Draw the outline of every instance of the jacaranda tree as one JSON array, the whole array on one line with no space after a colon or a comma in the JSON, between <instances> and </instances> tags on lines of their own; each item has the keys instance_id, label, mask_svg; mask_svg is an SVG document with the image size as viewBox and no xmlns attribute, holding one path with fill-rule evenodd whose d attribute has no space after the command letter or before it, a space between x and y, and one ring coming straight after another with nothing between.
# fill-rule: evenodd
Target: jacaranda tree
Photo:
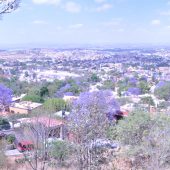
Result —
<instances>
[{"instance_id":1,"label":"jacaranda tree","mask_svg":"<svg viewBox=\"0 0 170 170\"><path fill-rule=\"evenodd\" d=\"M4 109L10 105L12 101L12 90L8 88L1 84L0 85L0 112L4 111Z\"/></svg>"},{"instance_id":2,"label":"jacaranda tree","mask_svg":"<svg viewBox=\"0 0 170 170\"><path fill-rule=\"evenodd\" d=\"M95 164L95 165L99 163L97 162L100 162L95 159L89 160L91 157L96 158L96 155L91 155L92 153L90 152L88 147L91 142L96 140L97 139L106 138L107 130L109 126L109 122L110 122L107 116L108 113L112 114L116 113L117 110L119 110L119 106L117 102L115 100L111 91L97 91L95 92L89 92L81 93L78 100L77 100L73 103L73 107L70 115L68 119L68 125L70 133L72 133L77 143L77 154L78 162L80 167L78 168L82 169L85 167L91 168L91 166Z\"/></svg>"}]
</instances>

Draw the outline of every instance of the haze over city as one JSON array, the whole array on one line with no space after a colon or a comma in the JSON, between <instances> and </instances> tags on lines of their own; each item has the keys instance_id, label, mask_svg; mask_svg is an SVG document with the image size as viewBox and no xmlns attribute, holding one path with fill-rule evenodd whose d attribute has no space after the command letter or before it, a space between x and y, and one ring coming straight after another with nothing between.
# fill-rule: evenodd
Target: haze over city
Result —
<instances>
[{"instance_id":1,"label":"haze over city","mask_svg":"<svg viewBox=\"0 0 170 170\"><path fill-rule=\"evenodd\" d=\"M4 16L0 23L0 45L3 46L7 45L20 46L24 46L32 44L36 46L73 44L79 45L82 44L136 44L163 44L165 45L170 43L170 2L167 0L138 0L140 1L132 0L56 0L25 0L21 2L20 7L12 14L8 14Z\"/></svg>"}]
</instances>

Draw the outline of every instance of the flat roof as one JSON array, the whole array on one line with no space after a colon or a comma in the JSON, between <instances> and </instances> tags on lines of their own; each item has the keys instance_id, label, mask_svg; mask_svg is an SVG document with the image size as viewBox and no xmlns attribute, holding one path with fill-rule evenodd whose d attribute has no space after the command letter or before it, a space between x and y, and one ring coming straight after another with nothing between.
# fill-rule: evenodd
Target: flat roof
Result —
<instances>
[{"instance_id":1,"label":"flat roof","mask_svg":"<svg viewBox=\"0 0 170 170\"><path fill-rule=\"evenodd\" d=\"M18 100L20 100L25 96L27 95L25 94L21 94L21 96L13 97L12 98L12 102L14 102Z\"/></svg>"},{"instance_id":2,"label":"flat roof","mask_svg":"<svg viewBox=\"0 0 170 170\"><path fill-rule=\"evenodd\" d=\"M40 106L42 106L42 104L41 103L37 103L28 101L23 101L18 103L14 103L10 106L12 107L21 109L30 110L34 109Z\"/></svg>"}]
</instances>

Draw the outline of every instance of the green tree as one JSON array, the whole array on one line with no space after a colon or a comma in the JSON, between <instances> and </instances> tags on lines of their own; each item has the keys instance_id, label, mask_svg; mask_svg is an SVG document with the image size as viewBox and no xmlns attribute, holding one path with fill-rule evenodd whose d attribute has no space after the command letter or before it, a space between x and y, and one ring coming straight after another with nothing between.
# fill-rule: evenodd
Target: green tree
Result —
<instances>
[{"instance_id":1,"label":"green tree","mask_svg":"<svg viewBox=\"0 0 170 170\"><path fill-rule=\"evenodd\" d=\"M74 84L70 85L72 86L66 91L68 92L72 92L74 94L79 94L81 91L80 87L78 85Z\"/></svg>"},{"instance_id":2,"label":"green tree","mask_svg":"<svg viewBox=\"0 0 170 170\"><path fill-rule=\"evenodd\" d=\"M0 125L4 125L9 124L9 121L7 119L1 118L0 119Z\"/></svg>"},{"instance_id":3,"label":"green tree","mask_svg":"<svg viewBox=\"0 0 170 170\"><path fill-rule=\"evenodd\" d=\"M7 142L10 144L12 144L15 140L16 139L14 135L8 135L6 138Z\"/></svg>"},{"instance_id":4,"label":"green tree","mask_svg":"<svg viewBox=\"0 0 170 170\"><path fill-rule=\"evenodd\" d=\"M143 81L140 81L138 85L138 86L142 91L143 94L148 93L150 89L150 88L147 82Z\"/></svg>"},{"instance_id":5,"label":"green tree","mask_svg":"<svg viewBox=\"0 0 170 170\"><path fill-rule=\"evenodd\" d=\"M27 70L25 73L25 77L29 77L29 74Z\"/></svg>"},{"instance_id":6,"label":"green tree","mask_svg":"<svg viewBox=\"0 0 170 170\"><path fill-rule=\"evenodd\" d=\"M65 82L64 81L56 80L54 82L49 84L47 88L48 88L49 94L50 97L54 97L54 96L57 90L58 91L61 87L65 86Z\"/></svg>"},{"instance_id":7,"label":"green tree","mask_svg":"<svg viewBox=\"0 0 170 170\"><path fill-rule=\"evenodd\" d=\"M166 101L162 101L164 102L159 103L158 108L163 109L167 109L168 107L169 105L170 107L170 102Z\"/></svg>"},{"instance_id":8,"label":"green tree","mask_svg":"<svg viewBox=\"0 0 170 170\"><path fill-rule=\"evenodd\" d=\"M62 99L54 98L50 98L52 99L47 99L44 104L44 106L45 108L56 112L62 110L67 110L68 108L68 106L66 102Z\"/></svg>"},{"instance_id":9,"label":"green tree","mask_svg":"<svg viewBox=\"0 0 170 170\"><path fill-rule=\"evenodd\" d=\"M95 82L99 82L100 80L100 78L96 75L98 74L93 73L90 77L90 81Z\"/></svg>"},{"instance_id":10,"label":"green tree","mask_svg":"<svg viewBox=\"0 0 170 170\"><path fill-rule=\"evenodd\" d=\"M49 91L47 87L43 86L45 87L41 87L40 90L40 95L41 97L48 96L49 95Z\"/></svg>"},{"instance_id":11,"label":"green tree","mask_svg":"<svg viewBox=\"0 0 170 170\"><path fill-rule=\"evenodd\" d=\"M149 97L143 97L141 100L142 103L144 104L148 104L149 109L150 107L151 106L155 106L155 104L152 98L153 97L147 96Z\"/></svg>"},{"instance_id":12,"label":"green tree","mask_svg":"<svg viewBox=\"0 0 170 170\"><path fill-rule=\"evenodd\" d=\"M150 97L144 97L140 100L145 104L148 104L154 106L155 104L152 98L153 97L148 96Z\"/></svg>"},{"instance_id":13,"label":"green tree","mask_svg":"<svg viewBox=\"0 0 170 170\"><path fill-rule=\"evenodd\" d=\"M21 100L26 101L30 101L39 103L43 103L44 102L43 97L42 99L39 95L33 94L29 94L31 95L27 95Z\"/></svg>"},{"instance_id":14,"label":"green tree","mask_svg":"<svg viewBox=\"0 0 170 170\"><path fill-rule=\"evenodd\" d=\"M123 143L123 144L130 145L139 145L142 141L144 135L147 134L147 133L149 129L152 124L151 118L149 114L147 113L139 112L135 112L133 113L125 119L124 120L120 120L118 126L116 127L117 139Z\"/></svg>"},{"instance_id":15,"label":"green tree","mask_svg":"<svg viewBox=\"0 0 170 170\"><path fill-rule=\"evenodd\" d=\"M101 89L108 89L115 90L115 85L113 81L111 80L107 80L103 82L103 87L102 85Z\"/></svg>"},{"instance_id":16,"label":"green tree","mask_svg":"<svg viewBox=\"0 0 170 170\"><path fill-rule=\"evenodd\" d=\"M52 143L51 153L52 157L58 160L60 165L61 165L63 164L65 160L69 158L71 154L71 148L70 146L67 142L63 141L57 141Z\"/></svg>"},{"instance_id":17,"label":"green tree","mask_svg":"<svg viewBox=\"0 0 170 170\"><path fill-rule=\"evenodd\" d=\"M155 92L154 92L157 97L161 99L164 99L166 101L170 100L170 83L167 83L163 86L155 89Z\"/></svg>"}]
</instances>

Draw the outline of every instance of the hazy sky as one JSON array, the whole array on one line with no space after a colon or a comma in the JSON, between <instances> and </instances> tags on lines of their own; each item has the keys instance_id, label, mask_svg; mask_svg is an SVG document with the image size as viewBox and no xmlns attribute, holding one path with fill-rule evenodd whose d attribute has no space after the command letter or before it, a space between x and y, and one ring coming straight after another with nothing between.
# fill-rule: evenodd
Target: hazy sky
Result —
<instances>
[{"instance_id":1,"label":"hazy sky","mask_svg":"<svg viewBox=\"0 0 170 170\"><path fill-rule=\"evenodd\" d=\"M29 43L38 44L68 44L101 43L153 43L170 43L170 1L166 0L22 0L21 7L16 11L10 14L4 15L0 23L0 44L25 44Z\"/></svg>"}]
</instances>

